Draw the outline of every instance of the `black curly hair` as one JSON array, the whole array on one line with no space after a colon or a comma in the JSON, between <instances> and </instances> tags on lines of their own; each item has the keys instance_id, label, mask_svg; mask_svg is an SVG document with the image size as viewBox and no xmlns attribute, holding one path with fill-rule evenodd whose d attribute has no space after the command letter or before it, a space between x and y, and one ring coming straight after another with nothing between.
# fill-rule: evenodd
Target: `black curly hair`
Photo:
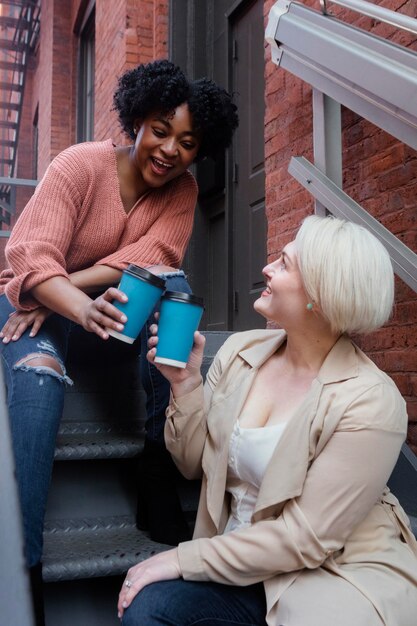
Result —
<instances>
[{"instance_id":1,"label":"black curly hair","mask_svg":"<svg viewBox=\"0 0 417 626\"><path fill-rule=\"evenodd\" d=\"M169 114L182 104L187 103L192 117L194 129L201 134L201 143L196 160L200 160L207 156L215 157L230 145L233 133L238 124L237 108L228 92L207 78L189 81L180 68L168 60L158 60L127 71L120 78L114 96L114 108L118 113L119 120L123 130L131 139L135 139L134 126L135 120L145 118L153 112Z\"/></svg>"}]
</instances>

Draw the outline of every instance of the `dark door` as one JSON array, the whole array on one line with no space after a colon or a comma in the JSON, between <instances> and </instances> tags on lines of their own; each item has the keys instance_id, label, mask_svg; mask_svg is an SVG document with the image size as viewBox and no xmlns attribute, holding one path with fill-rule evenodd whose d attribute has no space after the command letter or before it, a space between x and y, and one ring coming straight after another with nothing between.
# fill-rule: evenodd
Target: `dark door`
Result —
<instances>
[{"instance_id":1,"label":"dark door","mask_svg":"<svg viewBox=\"0 0 417 626\"><path fill-rule=\"evenodd\" d=\"M263 0L203 0L170 0L170 56L192 77L208 76L235 94L235 101L239 108L240 124L235 136L233 148L215 163L209 159L199 163L195 170L200 190L194 230L184 265L195 293L204 296L205 310L201 327L210 330L244 329L265 326L264 320L253 311L253 303L263 286L261 270L266 260L266 227L264 207L264 51Z\"/></svg>"},{"instance_id":2,"label":"dark door","mask_svg":"<svg viewBox=\"0 0 417 626\"><path fill-rule=\"evenodd\" d=\"M232 238L233 256L232 323L233 329L238 330L264 326L265 322L253 309L253 303L259 296L264 286L261 270L266 262L265 172L264 171L264 45L263 2L258 0L245 8L232 22L232 89L235 93L239 111L240 125L235 137L233 154L232 219L233 234Z\"/></svg>"}]
</instances>

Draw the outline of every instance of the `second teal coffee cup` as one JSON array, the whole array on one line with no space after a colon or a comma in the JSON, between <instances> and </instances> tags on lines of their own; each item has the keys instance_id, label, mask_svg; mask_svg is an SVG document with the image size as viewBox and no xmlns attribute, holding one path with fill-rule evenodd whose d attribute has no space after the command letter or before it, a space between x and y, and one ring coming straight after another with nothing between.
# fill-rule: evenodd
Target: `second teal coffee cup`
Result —
<instances>
[{"instance_id":1,"label":"second teal coffee cup","mask_svg":"<svg viewBox=\"0 0 417 626\"><path fill-rule=\"evenodd\" d=\"M129 300L124 304L114 300L112 304L126 315L127 321L122 332L118 332L112 329L107 329L107 332L112 336L118 339L131 344L135 341L165 289L165 280L143 268L131 264L123 272L121 280L118 288L126 294Z\"/></svg>"},{"instance_id":2,"label":"second teal coffee cup","mask_svg":"<svg viewBox=\"0 0 417 626\"><path fill-rule=\"evenodd\" d=\"M187 293L172 291L167 291L162 298L158 328L158 341L155 362L185 369L193 344L194 332L197 330L204 310L202 298Z\"/></svg>"}]
</instances>

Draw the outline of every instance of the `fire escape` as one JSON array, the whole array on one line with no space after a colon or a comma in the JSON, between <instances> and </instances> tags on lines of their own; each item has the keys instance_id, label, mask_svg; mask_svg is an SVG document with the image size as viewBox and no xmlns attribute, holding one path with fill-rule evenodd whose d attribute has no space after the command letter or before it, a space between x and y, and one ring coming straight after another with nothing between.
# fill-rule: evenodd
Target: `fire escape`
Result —
<instances>
[{"instance_id":1,"label":"fire escape","mask_svg":"<svg viewBox=\"0 0 417 626\"><path fill-rule=\"evenodd\" d=\"M0 0L0 230L5 225L9 225L11 217L15 211L16 184L34 185L37 181L16 180L17 150L28 61L36 47L39 35L40 19L40 0Z\"/></svg>"}]
</instances>

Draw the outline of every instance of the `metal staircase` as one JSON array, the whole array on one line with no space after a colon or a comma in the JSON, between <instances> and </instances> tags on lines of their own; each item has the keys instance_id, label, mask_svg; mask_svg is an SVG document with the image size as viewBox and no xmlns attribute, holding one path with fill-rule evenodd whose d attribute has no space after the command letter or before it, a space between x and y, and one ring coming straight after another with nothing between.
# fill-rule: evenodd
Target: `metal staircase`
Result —
<instances>
[{"instance_id":1,"label":"metal staircase","mask_svg":"<svg viewBox=\"0 0 417 626\"><path fill-rule=\"evenodd\" d=\"M17 152L28 58L35 49L38 41L40 25L40 0L3 0L0 4L0 223L10 224L10 217L15 211L15 186L8 180L16 176Z\"/></svg>"},{"instance_id":2,"label":"metal staircase","mask_svg":"<svg viewBox=\"0 0 417 626\"><path fill-rule=\"evenodd\" d=\"M116 601L122 577L132 565L170 547L151 541L147 533L136 529L135 520L137 500L138 458L143 447L145 410L144 395L138 375L138 360L121 347L121 358L116 362L108 360L104 344L103 352L90 349L86 336L82 346L73 341L68 357L67 370L75 385L67 388L63 417L58 438L44 536L43 576L45 581L46 625L70 626L87 624L105 626L117 626ZM192 527L198 503L199 482L179 478L178 487L186 517ZM204 332L207 340L202 370L205 375L216 353L230 332ZM96 592L100 600L96 603L91 600ZM92 345L97 346L97 342L92 335Z\"/></svg>"},{"instance_id":3,"label":"metal staircase","mask_svg":"<svg viewBox=\"0 0 417 626\"><path fill-rule=\"evenodd\" d=\"M169 547L150 540L146 532L137 530L135 524L138 459L143 446L145 413L144 396L138 376L138 362L128 353L116 363L106 360L105 350L91 352L88 338L82 347L74 340L68 356L68 370L74 379L74 387L67 388L63 418L57 442L52 483L48 504L44 535L43 575L45 580L46 624L52 626L115 626L120 623L116 614L116 601L123 575L131 565ZM16 484L13 474L13 462L4 387L0 370L0 474L0 535L8 539L0 542L0 626L33 626L29 583L23 556L23 542ZM192 527L198 502L199 482L183 480L178 485L184 511ZM206 345L202 371L204 377L215 354L230 332L206 332Z\"/></svg>"}]
</instances>

